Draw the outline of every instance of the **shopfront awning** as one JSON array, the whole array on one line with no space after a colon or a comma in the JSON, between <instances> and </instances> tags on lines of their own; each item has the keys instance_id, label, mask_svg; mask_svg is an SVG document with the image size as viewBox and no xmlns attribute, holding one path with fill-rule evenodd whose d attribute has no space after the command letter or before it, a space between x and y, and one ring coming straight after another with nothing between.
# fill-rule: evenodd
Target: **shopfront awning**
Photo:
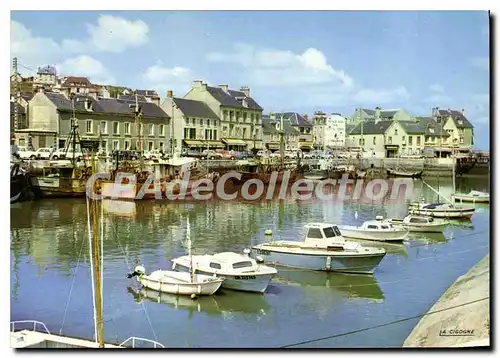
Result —
<instances>
[{"instance_id":1,"label":"shopfront awning","mask_svg":"<svg viewBox=\"0 0 500 358\"><path fill-rule=\"evenodd\" d=\"M307 142L303 141L305 142L299 142L299 147L302 148L312 148L313 146L313 142Z\"/></svg>"},{"instance_id":2,"label":"shopfront awning","mask_svg":"<svg viewBox=\"0 0 500 358\"><path fill-rule=\"evenodd\" d=\"M185 145L189 147L201 147L205 146L202 141L196 140L184 140Z\"/></svg>"},{"instance_id":3,"label":"shopfront awning","mask_svg":"<svg viewBox=\"0 0 500 358\"><path fill-rule=\"evenodd\" d=\"M385 145L385 148L391 150L391 149L393 150L397 150L399 147L399 145L387 144L389 145Z\"/></svg>"},{"instance_id":4,"label":"shopfront awning","mask_svg":"<svg viewBox=\"0 0 500 358\"><path fill-rule=\"evenodd\" d=\"M267 143L266 145L269 150L279 150L280 146L280 144L278 143Z\"/></svg>"},{"instance_id":5,"label":"shopfront awning","mask_svg":"<svg viewBox=\"0 0 500 358\"><path fill-rule=\"evenodd\" d=\"M227 139L225 138L221 140L228 145L245 146L248 144L244 141L239 139Z\"/></svg>"},{"instance_id":6,"label":"shopfront awning","mask_svg":"<svg viewBox=\"0 0 500 358\"><path fill-rule=\"evenodd\" d=\"M211 148L223 148L226 146L221 141L213 140L207 140L209 141L204 141L204 145L207 146L207 145Z\"/></svg>"}]
</instances>

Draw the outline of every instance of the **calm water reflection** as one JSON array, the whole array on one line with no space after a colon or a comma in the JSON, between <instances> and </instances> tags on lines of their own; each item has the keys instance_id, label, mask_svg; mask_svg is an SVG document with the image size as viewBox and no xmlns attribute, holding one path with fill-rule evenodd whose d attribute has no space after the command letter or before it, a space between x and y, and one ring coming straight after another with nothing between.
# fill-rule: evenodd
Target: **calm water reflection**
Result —
<instances>
[{"instance_id":1,"label":"calm water reflection","mask_svg":"<svg viewBox=\"0 0 500 358\"><path fill-rule=\"evenodd\" d=\"M105 216L104 301L105 337L107 341L120 341L132 335L155 339L169 347L276 347L304 340L341 333L424 313L452 282L465 272L489 251L489 206L480 206L470 222L450 225L443 235L412 234L410 242L404 245L380 244L389 252L372 276L331 274L298 270L281 270L264 295L227 291L194 300L144 290L134 281L126 279L126 274L138 263L144 264L148 270L170 267L169 258L184 253L185 217L189 214L195 254L202 254L225 250L238 251L265 240L264 230L273 229L273 239L298 239L302 233L304 224L313 221L358 224L377 215L403 217L408 209L406 204L361 204L347 200L339 203L314 201L302 202L289 200L252 203L225 202L179 203L136 202L131 215L117 214L118 210L131 209L107 203ZM32 319L45 322L51 331L91 339L93 331L90 277L88 260L86 204L84 200L46 200L11 205L11 320ZM302 347L377 347L400 346L417 321L413 320L375 330L323 341ZM467 191L471 188L488 191L489 180L471 182L459 179L457 190ZM417 182L414 187L430 200L436 200L435 195ZM451 191L451 183L440 180L441 192Z\"/></svg>"}]
</instances>

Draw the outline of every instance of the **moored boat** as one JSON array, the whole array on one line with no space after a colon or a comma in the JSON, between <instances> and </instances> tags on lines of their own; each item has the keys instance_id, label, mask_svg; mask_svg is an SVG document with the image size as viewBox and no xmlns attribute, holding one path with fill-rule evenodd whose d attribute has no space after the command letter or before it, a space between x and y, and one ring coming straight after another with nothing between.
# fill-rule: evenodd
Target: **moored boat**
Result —
<instances>
[{"instance_id":1,"label":"moored boat","mask_svg":"<svg viewBox=\"0 0 500 358\"><path fill-rule=\"evenodd\" d=\"M252 254L257 260L289 267L302 268L313 270L371 274L387 253L382 249L362 246L361 244L347 241L343 238L340 231L336 225L324 223L312 223L305 226L306 232L303 241L289 241L283 240L259 244L252 247Z\"/></svg>"},{"instance_id":2,"label":"moored boat","mask_svg":"<svg viewBox=\"0 0 500 358\"><path fill-rule=\"evenodd\" d=\"M212 295L219 289L224 279L200 274L191 274L188 272L179 272L168 270L156 270L149 274L146 274L144 267L139 265L135 268L133 273L129 274L128 279L136 276L138 281L143 287L160 292L179 295L198 296Z\"/></svg>"},{"instance_id":3,"label":"moored boat","mask_svg":"<svg viewBox=\"0 0 500 358\"><path fill-rule=\"evenodd\" d=\"M389 221L385 220L381 216L377 216L375 220L370 220L366 221L360 226L342 225L338 226L343 237L365 240L382 241L391 241L400 242L404 240L408 234L408 230L400 227L394 227Z\"/></svg>"},{"instance_id":4,"label":"moored boat","mask_svg":"<svg viewBox=\"0 0 500 358\"><path fill-rule=\"evenodd\" d=\"M490 201L490 194L488 193L483 192L474 190L472 190L468 193L455 193L453 196L455 201L458 202L481 203L489 203Z\"/></svg>"},{"instance_id":5,"label":"moored boat","mask_svg":"<svg viewBox=\"0 0 500 358\"><path fill-rule=\"evenodd\" d=\"M389 176L396 177L404 177L417 178L421 178L423 174L423 171L409 172L399 170L387 169L387 173Z\"/></svg>"},{"instance_id":6,"label":"moored boat","mask_svg":"<svg viewBox=\"0 0 500 358\"><path fill-rule=\"evenodd\" d=\"M250 251L248 249L244 255L232 252L224 252L211 255L192 255L192 265L195 273L207 274L225 278L221 288L243 291L264 293L273 277L277 272L276 268L269 267L259 263L248 255ZM189 271L191 264L189 256L182 256L172 260L173 264L172 269L178 271Z\"/></svg>"},{"instance_id":7,"label":"moored boat","mask_svg":"<svg viewBox=\"0 0 500 358\"><path fill-rule=\"evenodd\" d=\"M407 215L404 219L394 218L387 220L395 226L404 228L411 232L417 232L440 233L443 231L447 224L444 220L436 219L428 216L412 215Z\"/></svg>"},{"instance_id":8,"label":"moored boat","mask_svg":"<svg viewBox=\"0 0 500 358\"><path fill-rule=\"evenodd\" d=\"M439 218L462 219L470 219L475 212L475 208L471 206L458 206L452 205L445 203L411 203L409 207L409 214L430 216Z\"/></svg>"}]
</instances>

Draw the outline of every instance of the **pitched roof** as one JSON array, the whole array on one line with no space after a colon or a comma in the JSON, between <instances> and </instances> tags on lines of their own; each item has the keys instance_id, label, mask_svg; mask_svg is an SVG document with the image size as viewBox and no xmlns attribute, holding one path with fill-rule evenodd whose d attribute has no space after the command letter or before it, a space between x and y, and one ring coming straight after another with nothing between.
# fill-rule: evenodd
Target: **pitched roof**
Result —
<instances>
[{"instance_id":1,"label":"pitched roof","mask_svg":"<svg viewBox=\"0 0 500 358\"><path fill-rule=\"evenodd\" d=\"M61 86L62 87L90 87L91 83L88 78L84 77L69 76Z\"/></svg>"},{"instance_id":2,"label":"pitched roof","mask_svg":"<svg viewBox=\"0 0 500 358\"><path fill-rule=\"evenodd\" d=\"M97 113L116 114L129 116L133 117L134 115L130 105L135 104L135 101L128 101L120 99L108 98L99 98L97 100L90 96L85 96L79 95L75 97L74 107L77 112L88 112L85 108L85 101L91 101L92 105L92 112ZM140 107L142 107L142 113L144 117L159 118L169 118L169 116L158 106L154 103L146 102L140 102ZM64 95L57 93L44 93L56 106L58 110L67 111L72 110L72 103Z\"/></svg>"},{"instance_id":3,"label":"pitched roof","mask_svg":"<svg viewBox=\"0 0 500 358\"><path fill-rule=\"evenodd\" d=\"M399 110L381 110L380 112L380 116L383 118L390 118L392 119L397 112Z\"/></svg>"},{"instance_id":4,"label":"pitched roof","mask_svg":"<svg viewBox=\"0 0 500 358\"><path fill-rule=\"evenodd\" d=\"M213 119L220 119L204 102L193 100L178 98L173 98L175 103L183 113L185 116L192 117L204 118Z\"/></svg>"},{"instance_id":5,"label":"pitched roof","mask_svg":"<svg viewBox=\"0 0 500 358\"><path fill-rule=\"evenodd\" d=\"M440 116L451 116L454 121L457 128L473 128L473 126L464 115L461 111L453 110L447 110L439 109L438 111Z\"/></svg>"},{"instance_id":6,"label":"pitched roof","mask_svg":"<svg viewBox=\"0 0 500 358\"><path fill-rule=\"evenodd\" d=\"M285 134L290 135L295 135L300 134L299 130L284 116L283 121L283 130ZM274 128L273 132L278 133L279 131L276 127L277 123L279 125L281 121L281 118L270 118L270 117L266 115L265 117L263 114L262 119L263 127L265 122L268 127L270 127Z\"/></svg>"},{"instance_id":7,"label":"pitched roof","mask_svg":"<svg viewBox=\"0 0 500 358\"><path fill-rule=\"evenodd\" d=\"M384 134L388 127L393 123L395 122L391 121L380 121L376 123L374 122L376 121L366 121L361 123L360 123L353 128L350 133L352 135L359 135L361 134L361 130L363 130L363 134L373 135L376 134Z\"/></svg>"},{"instance_id":8,"label":"pitched roof","mask_svg":"<svg viewBox=\"0 0 500 358\"><path fill-rule=\"evenodd\" d=\"M247 108L259 110L263 110L259 104L254 101L252 97L246 97L244 93L240 91L229 90L226 92L222 89L218 87L207 86L207 90L221 105L226 106L241 108ZM243 107L243 98L246 98L247 103L247 107Z\"/></svg>"},{"instance_id":9,"label":"pitched roof","mask_svg":"<svg viewBox=\"0 0 500 358\"><path fill-rule=\"evenodd\" d=\"M411 121L398 121L399 124L403 127L407 134L423 134L425 133L425 129L423 125L420 124L422 123Z\"/></svg>"},{"instance_id":10,"label":"pitched roof","mask_svg":"<svg viewBox=\"0 0 500 358\"><path fill-rule=\"evenodd\" d=\"M277 134L278 132L274 120L271 120L268 115L262 115L262 121L263 133L266 134Z\"/></svg>"},{"instance_id":11,"label":"pitched roof","mask_svg":"<svg viewBox=\"0 0 500 358\"><path fill-rule=\"evenodd\" d=\"M25 108L19 104L14 102L10 102L10 112L12 117L14 114L14 109L16 104L17 106L17 108L18 114L22 114L21 115L26 113L25 110Z\"/></svg>"},{"instance_id":12,"label":"pitched roof","mask_svg":"<svg viewBox=\"0 0 500 358\"><path fill-rule=\"evenodd\" d=\"M243 99L247 99L246 100L247 103L246 108L262 110L263 109L260 105L256 103L252 97L247 97L244 92L240 91L230 90L228 90L232 97L236 99L240 104L243 108Z\"/></svg>"},{"instance_id":13,"label":"pitched roof","mask_svg":"<svg viewBox=\"0 0 500 358\"><path fill-rule=\"evenodd\" d=\"M421 125L423 128L425 132L423 133L427 136L442 136L447 137L450 135L445 131L444 131L441 125L435 120L431 117L421 117L417 116L416 119Z\"/></svg>"},{"instance_id":14,"label":"pitched roof","mask_svg":"<svg viewBox=\"0 0 500 358\"><path fill-rule=\"evenodd\" d=\"M374 116L375 114L375 110L367 109L363 109L365 108L361 109L368 115L370 116Z\"/></svg>"},{"instance_id":15,"label":"pitched roof","mask_svg":"<svg viewBox=\"0 0 500 358\"><path fill-rule=\"evenodd\" d=\"M312 127L312 123L307 120L301 115L295 112L286 112L282 114L284 118L285 119L290 122L292 126L308 127ZM276 117L279 118L280 114L277 114Z\"/></svg>"}]
</instances>

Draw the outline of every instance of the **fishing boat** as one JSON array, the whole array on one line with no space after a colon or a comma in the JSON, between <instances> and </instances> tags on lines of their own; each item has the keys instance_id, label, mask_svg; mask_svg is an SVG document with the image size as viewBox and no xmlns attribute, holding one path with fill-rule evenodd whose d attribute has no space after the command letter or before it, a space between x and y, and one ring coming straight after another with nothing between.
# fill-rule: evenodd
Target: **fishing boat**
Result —
<instances>
[{"instance_id":1,"label":"fishing boat","mask_svg":"<svg viewBox=\"0 0 500 358\"><path fill-rule=\"evenodd\" d=\"M315 170L311 171L304 173L304 179L310 180L317 181L323 180L328 178L328 176L329 176L327 171L318 170Z\"/></svg>"},{"instance_id":2,"label":"fishing boat","mask_svg":"<svg viewBox=\"0 0 500 358\"><path fill-rule=\"evenodd\" d=\"M29 181L27 179L25 172L21 167L19 163L15 163L11 168L10 177L10 204L15 203L23 199L23 191L29 185Z\"/></svg>"},{"instance_id":3,"label":"fishing boat","mask_svg":"<svg viewBox=\"0 0 500 358\"><path fill-rule=\"evenodd\" d=\"M481 203L489 203L490 201L490 195L489 193L473 190L472 190L468 193L456 193L453 195L455 202L460 202Z\"/></svg>"},{"instance_id":4,"label":"fishing boat","mask_svg":"<svg viewBox=\"0 0 500 358\"><path fill-rule=\"evenodd\" d=\"M304 226L306 230L303 241L290 241L282 240L259 244L252 247L252 255L259 261L285 266L323 271L332 271L348 273L372 274L376 267L382 260L386 254L385 249L366 247L358 243L346 241L342 236L340 231L336 225L325 223L311 223Z\"/></svg>"},{"instance_id":5,"label":"fishing boat","mask_svg":"<svg viewBox=\"0 0 500 358\"><path fill-rule=\"evenodd\" d=\"M33 320L11 321L11 331L10 340L12 348L88 348L138 348L140 342L148 344L155 348L165 348L162 344L152 340L138 337L130 337L120 344L104 343L103 326L103 243L103 219L98 220L99 212L103 215L103 208L99 206L98 202L87 197L87 208L89 243L90 271L90 275L92 282L92 286L94 333L95 340L70 337L61 333L57 334L51 333L43 322ZM27 324L31 327L26 328ZM93 219L91 225L91 216Z\"/></svg>"},{"instance_id":6,"label":"fishing boat","mask_svg":"<svg viewBox=\"0 0 500 358\"><path fill-rule=\"evenodd\" d=\"M384 220L382 216L378 216L373 220L365 221L361 226L341 225L338 227L343 237L365 240L400 242L404 240L408 234L408 230L401 227L394 227L388 220Z\"/></svg>"},{"instance_id":7,"label":"fishing boat","mask_svg":"<svg viewBox=\"0 0 500 358\"><path fill-rule=\"evenodd\" d=\"M274 275L278 274L275 268L269 267L257 262L257 261L249 256L250 250L246 249L243 254L231 252L223 252L212 255L195 255L190 258L189 256L182 256L172 260L173 263L172 270L183 271L190 270L191 266L195 268L195 273L207 274L225 278L221 288L243 291L264 293Z\"/></svg>"},{"instance_id":8,"label":"fishing boat","mask_svg":"<svg viewBox=\"0 0 500 358\"><path fill-rule=\"evenodd\" d=\"M387 172L388 176L393 177L404 177L417 178L421 178L423 174L423 171L409 172L404 171L400 170L387 169Z\"/></svg>"},{"instance_id":9,"label":"fishing boat","mask_svg":"<svg viewBox=\"0 0 500 358\"><path fill-rule=\"evenodd\" d=\"M475 212L475 208L471 206L457 206L452 204L444 203L411 203L409 207L409 214L429 216L440 218L457 219L470 219Z\"/></svg>"},{"instance_id":10,"label":"fishing boat","mask_svg":"<svg viewBox=\"0 0 500 358\"><path fill-rule=\"evenodd\" d=\"M387 220L397 227L402 227L406 229L410 232L419 232L436 233L440 233L443 231L447 224L444 220L436 219L426 216L412 215L407 215L404 219L394 218Z\"/></svg>"},{"instance_id":11,"label":"fishing boat","mask_svg":"<svg viewBox=\"0 0 500 358\"><path fill-rule=\"evenodd\" d=\"M154 271L150 274L146 274L145 269L142 265L136 266L133 273L127 275L128 278L136 277L143 287L165 293L180 295L195 296L208 296L214 294L222 285L224 279L216 276L200 274L196 274L193 268L193 256L191 252L190 226L188 217L187 222L187 229L186 240L189 252L187 259L189 266L188 272L180 272L172 270L158 270Z\"/></svg>"}]
</instances>

